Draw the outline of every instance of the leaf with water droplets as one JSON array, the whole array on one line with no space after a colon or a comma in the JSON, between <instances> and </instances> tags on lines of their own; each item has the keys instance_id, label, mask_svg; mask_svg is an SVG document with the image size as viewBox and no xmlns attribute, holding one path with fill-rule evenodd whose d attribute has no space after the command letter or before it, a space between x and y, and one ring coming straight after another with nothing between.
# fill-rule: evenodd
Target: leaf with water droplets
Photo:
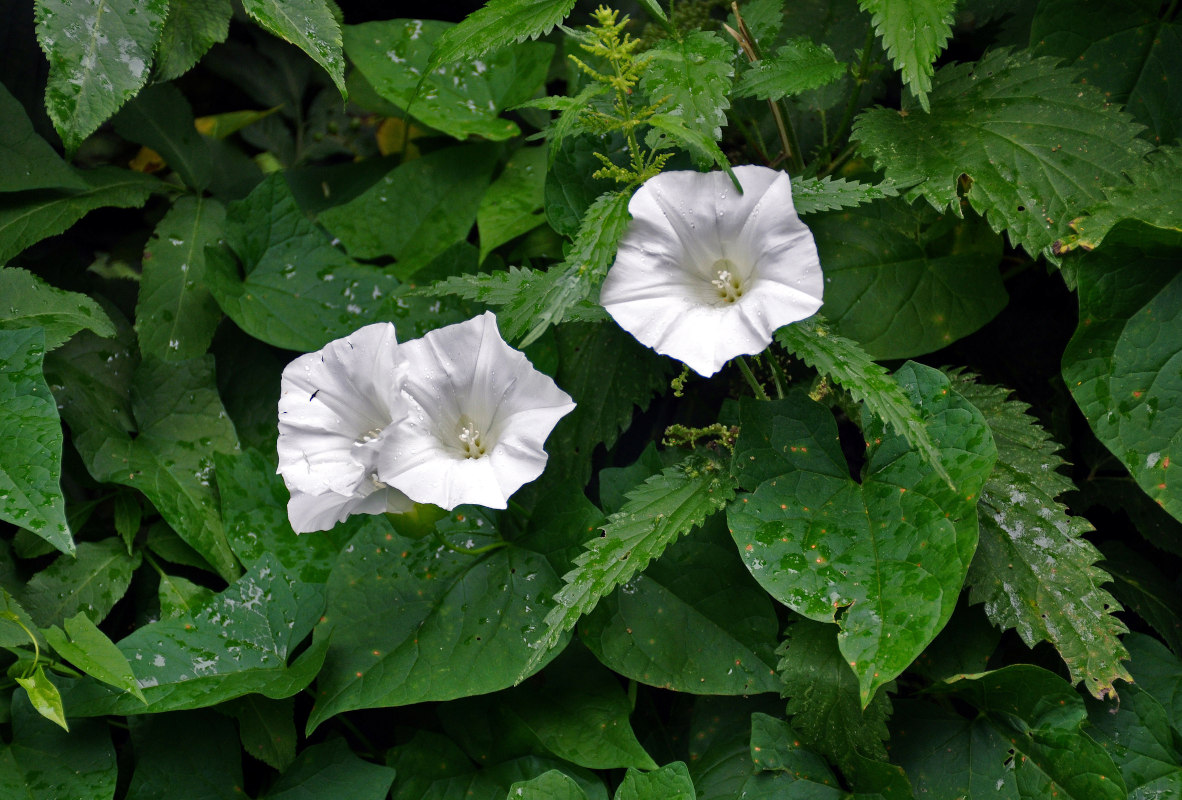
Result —
<instances>
[{"instance_id":1,"label":"leaf with water droplets","mask_svg":"<svg viewBox=\"0 0 1182 800\"><path fill-rule=\"evenodd\" d=\"M12 737L10 745L0 745L0 797L27 800L46 798L111 798L115 796L118 769L116 754L107 720L72 719L68 732L38 714L23 693L18 691L12 695L11 715Z\"/></svg>"},{"instance_id":2,"label":"leaf with water droplets","mask_svg":"<svg viewBox=\"0 0 1182 800\"><path fill-rule=\"evenodd\" d=\"M439 40L427 69L432 70L444 64L473 58L509 44L523 42L526 38L535 39L551 30L567 16L575 5L575 0L489 0L484 7L471 14L460 24L451 29ZM506 20L512 20L512 24L506 24Z\"/></svg>"},{"instance_id":3,"label":"leaf with water droplets","mask_svg":"<svg viewBox=\"0 0 1182 800\"><path fill-rule=\"evenodd\" d=\"M15 677L16 682L25 689L29 700L36 711L42 716L58 725L68 732L69 728L62 705L61 697L58 689L50 679L45 675L43 667L38 665L32 674L22 677Z\"/></svg>"},{"instance_id":4,"label":"leaf with water droplets","mask_svg":"<svg viewBox=\"0 0 1182 800\"><path fill-rule=\"evenodd\" d=\"M50 68L45 97L49 114L68 151L72 153L93 132L141 88L148 79L154 52L160 37L168 7L168 0L92 0L86 3L67 0L36 0L37 38L49 61Z\"/></svg>"},{"instance_id":5,"label":"leaf with water droplets","mask_svg":"<svg viewBox=\"0 0 1182 800\"><path fill-rule=\"evenodd\" d=\"M66 520L64 499L60 486L63 435L57 408L42 373L45 350L45 335L41 327L13 330L0 330L0 426L0 437L8 444L0 450L0 518L29 530L65 553L74 553L74 545Z\"/></svg>"},{"instance_id":6,"label":"leaf with water droplets","mask_svg":"<svg viewBox=\"0 0 1182 800\"><path fill-rule=\"evenodd\" d=\"M86 185L62 159L49 143L37 135L22 104L0 83L0 192L11 192L35 189L61 188L84 189Z\"/></svg>"},{"instance_id":7,"label":"leaf with water droplets","mask_svg":"<svg viewBox=\"0 0 1182 800\"><path fill-rule=\"evenodd\" d=\"M341 29L327 0L243 0L242 5L248 16L266 30L298 47L326 70L343 98L347 98L344 77L345 62L342 47Z\"/></svg>"},{"instance_id":8,"label":"leaf with water droplets","mask_svg":"<svg viewBox=\"0 0 1182 800\"><path fill-rule=\"evenodd\" d=\"M94 623L101 622L128 590L133 572L140 565L141 557L138 552L133 556L128 554L121 540L113 537L96 542L83 542L78 545L76 555L61 555L51 564L30 579L21 598L31 617L42 627L64 623L68 618L82 612Z\"/></svg>"},{"instance_id":9,"label":"leaf with water droplets","mask_svg":"<svg viewBox=\"0 0 1182 800\"><path fill-rule=\"evenodd\" d=\"M215 44L226 40L233 11L231 0L170 0L167 15L161 35L155 68L158 81L170 81L187 72Z\"/></svg>"},{"instance_id":10,"label":"leaf with water droplets","mask_svg":"<svg viewBox=\"0 0 1182 800\"><path fill-rule=\"evenodd\" d=\"M847 66L837 61L832 51L827 45L815 43L806 37L796 37L777 49L774 55L754 62L742 74L735 88L736 95L767 100L776 100L824 86L842 77L847 72Z\"/></svg>"},{"instance_id":11,"label":"leaf with water droplets","mask_svg":"<svg viewBox=\"0 0 1182 800\"><path fill-rule=\"evenodd\" d=\"M57 289L26 270L13 267L0 268L0 295L7 304L7 309L0 309L0 329L28 328L38 326L44 329L46 350L53 350L83 328L103 337L113 336L115 332L113 324L98 304L87 295Z\"/></svg>"},{"instance_id":12,"label":"leaf with water droplets","mask_svg":"<svg viewBox=\"0 0 1182 800\"><path fill-rule=\"evenodd\" d=\"M904 82L918 99L925 113L929 110L928 92L931 88L934 62L952 33L951 26L956 0L859 0L859 7L872 15L872 22L896 68L900 70Z\"/></svg>"},{"instance_id":13,"label":"leaf with water droplets","mask_svg":"<svg viewBox=\"0 0 1182 800\"><path fill-rule=\"evenodd\" d=\"M91 620L83 611L64 621L65 631L53 625L44 632L49 643L59 655L87 674L105 683L127 692L138 698L146 705L146 700L125 657L116 646Z\"/></svg>"}]
</instances>

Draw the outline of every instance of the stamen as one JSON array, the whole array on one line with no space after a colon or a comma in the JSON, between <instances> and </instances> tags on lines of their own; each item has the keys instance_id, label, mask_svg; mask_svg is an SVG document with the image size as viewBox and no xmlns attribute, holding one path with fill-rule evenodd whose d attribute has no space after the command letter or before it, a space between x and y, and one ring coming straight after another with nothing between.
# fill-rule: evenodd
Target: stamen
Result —
<instances>
[{"instance_id":1,"label":"stamen","mask_svg":"<svg viewBox=\"0 0 1182 800\"><path fill-rule=\"evenodd\" d=\"M719 297L724 303L735 303L744 293L744 288L741 280L738 275L725 268L721 268L716 271L717 278L709 282L716 288ZM724 265L733 266L728 260L722 259L714 265L718 267Z\"/></svg>"},{"instance_id":2,"label":"stamen","mask_svg":"<svg viewBox=\"0 0 1182 800\"><path fill-rule=\"evenodd\" d=\"M354 441L356 446L364 445L377 439L381 434L383 429L379 427L380 428L375 428L365 433Z\"/></svg>"},{"instance_id":3,"label":"stamen","mask_svg":"<svg viewBox=\"0 0 1182 800\"><path fill-rule=\"evenodd\" d=\"M481 436L481 432L476 427L474 422L465 416L460 421L460 429L458 436L460 447L466 458L473 459L480 458L487 452Z\"/></svg>"}]
</instances>

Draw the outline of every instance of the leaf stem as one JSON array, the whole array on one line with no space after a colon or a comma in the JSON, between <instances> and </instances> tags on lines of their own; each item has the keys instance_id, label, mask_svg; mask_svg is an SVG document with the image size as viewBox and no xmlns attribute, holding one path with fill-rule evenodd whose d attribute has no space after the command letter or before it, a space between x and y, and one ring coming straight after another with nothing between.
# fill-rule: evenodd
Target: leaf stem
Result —
<instances>
[{"instance_id":1,"label":"leaf stem","mask_svg":"<svg viewBox=\"0 0 1182 800\"><path fill-rule=\"evenodd\" d=\"M757 399L764 400L771 400L766 391L756 379L744 356L740 355L733 359L737 364L744 377L753 390Z\"/></svg>"},{"instance_id":2,"label":"leaf stem","mask_svg":"<svg viewBox=\"0 0 1182 800\"><path fill-rule=\"evenodd\" d=\"M508 545L510 543L505 540L500 540L485 546L476 548L462 548L448 541L444 535L436 529L434 532L435 539L444 547L454 552L474 557Z\"/></svg>"}]
</instances>

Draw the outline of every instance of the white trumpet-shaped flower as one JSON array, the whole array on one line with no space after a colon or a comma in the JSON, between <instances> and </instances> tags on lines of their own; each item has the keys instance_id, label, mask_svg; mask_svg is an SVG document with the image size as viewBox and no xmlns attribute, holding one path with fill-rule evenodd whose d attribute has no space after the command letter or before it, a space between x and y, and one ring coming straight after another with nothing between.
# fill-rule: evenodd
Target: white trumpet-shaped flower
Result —
<instances>
[{"instance_id":1,"label":"white trumpet-shaped flower","mask_svg":"<svg viewBox=\"0 0 1182 800\"><path fill-rule=\"evenodd\" d=\"M398 345L393 324L379 323L365 327L314 352L296 358L283 370L279 406L278 469L291 493L288 513L293 529L298 533L328 529L351 514L409 510L414 505L404 494L383 484L377 477L378 454L392 431L391 426L406 417L409 406L401 391L409 368L402 348Z\"/></svg>"},{"instance_id":2,"label":"white trumpet-shaped flower","mask_svg":"<svg viewBox=\"0 0 1182 800\"><path fill-rule=\"evenodd\" d=\"M402 390L410 405L410 414L398 424L379 454L378 474L381 481L398 489L417 502L434 504L446 509L469 503L505 509L510 494L542 473L548 457L542 446L558 420L576 407L571 398L500 337L494 314L487 312L479 317L433 331L400 346L411 366Z\"/></svg>"},{"instance_id":3,"label":"white trumpet-shaped flower","mask_svg":"<svg viewBox=\"0 0 1182 800\"><path fill-rule=\"evenodd\" d=\"M822 305L823 279L813 236L794 210L788 174L763 167L743 166L733 169L743 190L741 195L724 172L667 171L647 181L633 196L627 208L633 217L602 288L600 302L621 327L658 352L679 359L701 375L710 377L734 356L759 353L770 344L775 329L810 316Z\"/></svg>"}]
</instances>

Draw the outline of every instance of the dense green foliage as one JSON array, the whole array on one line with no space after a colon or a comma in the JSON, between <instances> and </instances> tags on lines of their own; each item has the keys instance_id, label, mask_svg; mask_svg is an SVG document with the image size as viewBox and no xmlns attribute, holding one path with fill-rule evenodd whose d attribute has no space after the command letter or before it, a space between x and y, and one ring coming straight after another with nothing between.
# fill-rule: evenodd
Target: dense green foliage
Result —
<instances>
[{"instance_id":1,"label":"dense green foliage","mask_svg":"<svg viewBox=\"0 0 1182 800\"><path fill-rule=\"evenodd\" d=\"M0 0L0 796L30 798L705 800L796 798L1182 798L1182 411L1182 11L1177 0L639 0L611 10L572 0L501 0L425 9L445 19L387 19L400 4L304 0ZM501 334L578 404L547 438L547 469L499 510L469 505L349 518L326 531L296 535L275 451L282 367L370 323L393 322L401 342L494 310ZM679 202L725 205L744 164L787 171L797 212L814 235L825 284L821 312L768 333L771 345L704 378L638 343L599 303L601 287L632 236L637 188L671 170L716 171L727 192Z\"/></svg>"}]
</instances>

